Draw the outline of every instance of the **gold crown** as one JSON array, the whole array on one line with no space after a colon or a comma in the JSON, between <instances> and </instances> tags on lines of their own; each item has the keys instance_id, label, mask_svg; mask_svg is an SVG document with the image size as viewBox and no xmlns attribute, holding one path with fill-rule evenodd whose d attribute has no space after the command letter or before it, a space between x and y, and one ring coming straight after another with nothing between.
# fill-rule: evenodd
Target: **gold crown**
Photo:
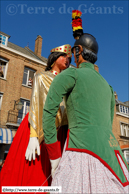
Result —
<instances>
[{"instance_id":1,"label":"gold crown","mask_svg":"<svg viewBox=\"0 0 129 194\"><path fill-rule=\"evenodd\" d=\"M65 53L70 57L72 57L71 48L72 47L68 44L64 45L63 45L52 49L50 52L61 52Z\"/></svg>"}]
</instances>

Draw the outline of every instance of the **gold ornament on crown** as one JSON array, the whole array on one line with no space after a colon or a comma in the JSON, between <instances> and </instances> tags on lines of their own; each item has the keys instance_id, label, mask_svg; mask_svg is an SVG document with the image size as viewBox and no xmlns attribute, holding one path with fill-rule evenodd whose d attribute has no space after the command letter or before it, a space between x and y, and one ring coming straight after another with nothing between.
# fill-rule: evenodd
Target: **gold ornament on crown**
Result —
<instances>
[{"instance_id":1,"label":"gold ornament on crown","mask_svg":"<svg viewBox=\"0 0 129 194\"><path fill-rule=\"evenodd\" d=\"M64 45L63 45L52 49L50 52L62 52L66 54L70 57L72 57L71 48L72 47L68 44Z\"/></svg>"}]
</instances>

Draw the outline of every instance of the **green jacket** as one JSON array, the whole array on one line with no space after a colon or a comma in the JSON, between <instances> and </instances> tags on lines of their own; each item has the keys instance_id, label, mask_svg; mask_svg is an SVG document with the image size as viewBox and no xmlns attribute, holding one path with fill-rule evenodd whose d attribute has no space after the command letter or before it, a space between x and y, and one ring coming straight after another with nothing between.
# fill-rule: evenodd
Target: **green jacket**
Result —
<instances>
[{"instance_id":1,"label":"green jacket","mask_svg":"<svg viewBox=\"0 0 129 194\"><path fill-rule=\"evenodd\" d=\"M51 85L49 90L44 108L43 117L43 123L45 143L50 144L57 142L57 134L55 124L55 119L61 100L65 96L66 105L67 113L69 128L68 140L66 150L85 152L90 154L97 158L116 175L119 180L123 183L127 182L120 166L118 160L116 156L118 152L122 157L126 165L127 165L120 148L112 132L112 125L114 113L114 108L115 102L114 93L112 88L106 81L98 72L94 70L94 65L90 63L81 63L78 69L74 68L70 68L64 71L55 78Z\"/></svg>"}]
</instances>

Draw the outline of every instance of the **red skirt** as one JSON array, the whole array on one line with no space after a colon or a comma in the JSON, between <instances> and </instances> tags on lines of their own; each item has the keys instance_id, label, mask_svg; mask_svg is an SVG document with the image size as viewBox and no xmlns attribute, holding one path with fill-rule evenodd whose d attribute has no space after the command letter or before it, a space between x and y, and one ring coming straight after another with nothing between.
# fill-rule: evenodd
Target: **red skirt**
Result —
<instances>
[{"instance_id":1,"label":"red skirt","mask_svg":"<svg viewBox=\"0 0 129 194\"><path fill-rule=\"evenodd\" d=\"M30 126L28 120L28 113L20 125L14 138L8 154L6 158L5 162L1 171L1 186L50 186L51 182L51 175L50 177L51 172L51 168L49 159L46 147L45 146L44 142L42 142L40 146L41 152L40 156L37 156L35 160L30 162L25 159L25 155L29 140L30 134ZM61 149L62 151L66 139L67 133L67 126L60 128L58 132L58 140L60 141Z\"/></svg>"}]
</instances>

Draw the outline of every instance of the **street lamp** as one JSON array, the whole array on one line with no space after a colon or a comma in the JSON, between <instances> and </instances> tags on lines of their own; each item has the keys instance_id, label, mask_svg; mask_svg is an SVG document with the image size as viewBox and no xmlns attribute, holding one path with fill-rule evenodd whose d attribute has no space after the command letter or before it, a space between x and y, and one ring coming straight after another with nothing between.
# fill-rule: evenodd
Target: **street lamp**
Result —
<instances>
[{"instance_id":1,"label":"street lamp","mask_svg":"<svg viewBox=\"0 0 129 194\"><path fill-rule=\"evenodd\" d=\"M18 111L22 108L23 105L21 101L20 100L19 98L16 102L14 99L14 109L12 110L15 110L15 106Z\"/></svg>"}]
</instances>

